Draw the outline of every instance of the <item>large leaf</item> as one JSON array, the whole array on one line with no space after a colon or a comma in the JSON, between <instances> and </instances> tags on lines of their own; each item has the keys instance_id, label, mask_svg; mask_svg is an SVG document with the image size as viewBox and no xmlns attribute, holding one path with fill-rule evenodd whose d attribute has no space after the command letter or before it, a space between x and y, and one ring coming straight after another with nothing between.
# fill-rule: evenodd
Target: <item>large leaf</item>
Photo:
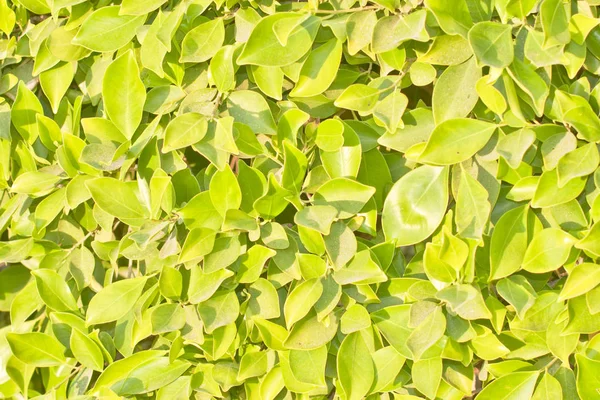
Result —
<instances>
[{"instance_id":1,"label":"large leaf","mask_svg":"<svg viewBox=\"0 0 600 400\"><path fill-rule=\"evenodd\" d=\"M448 170L443 167L436 167L422 166L408 173L395 183L385 200L382 217L383 230L387 240L394 240L397 246L404 246L420 242L430 236L440 224L445 214L448 201Z\"/></svg>"},{"instance_id":2,"label":"large leaf","mask_svg":"<svg viewBox=\"0 0 600 400\"><path fill-rule=\"evenodd\" d=\"M24 363L36 367L46 367L59 366L66 362L64 354L64 349L60 342L52 336L44 333L8 333L6 337L10 350L15 357Z\"/></svg>"},{"instance_id":3,"label":"large leaf","mask_svg":"<svg viewBox=\"0 0 600 400\"><path fill-rule=\"evenodd\" d=\"M472 119L459 118L447 120L436 126L432 133L423 151L419 156L419 160L428 163L439 165L449 165L459 163L466 160L471 157L485 146L496 129L494 124Z\"/></svg>"},{"instance_id":4,"label":"large leaf","mask_svg":"<svg viewBox=\"0 0 600 400\"><path fill-rule=\"evenodd\" d=\"M528 224L529 208L526 206L521 206L505 213L497 223L492 234L490 249L490 269L491 267L490 279L499 279L515 272L520 269L528 246Z\"/></svg>"},{"instance_id":5,"label":"large leaf","mask_svg":"<svg viewBox=\"0 0 600 400\"><path fill-rule=\"evenodd\" d=\"M470 44L473 49L478 61L482 64L497 68L504 68L511 64L514 56L511 28L510 26L494 22L480 22L471 28L468 35Z\"/></svg>"},{"instance_id":6,"label":"large leaf","mask_svg":"<svg viewBox=\"0 0 600 400\"><path fill-rule=\"evenodd\" d=\"M120 219L137 219L144 218L148 215L148 211L140 202L140 197L137 185L133 182L123 182L113 178L97 178L97 179L86 181L85 185L89 191L94 201L102 210L111 215Z\"/></svg>"},{"instance_id":7,"label":"large leaf","mask_svg":"<svg viewBox=\"0 0 600 400\"><path fill-rule=\"evenodd\" d=\"M449 119L466 117L475 106L478 100L478 95L476 89L476 83L481 77L481 69L477 67L474 57L459 65L451 66L446 69L439 78L434 88L432 100L432 106L435 120L438 124Z\"/></svg>"},{"instance_id":8,"label":"large leaf","mask_svg":"<svg viewBox=\"0 0 600 400\"><path fill-rule=\"evenodd\" d=\"M298 13L278 13L262 19L252 31L237 61L238 65L247 64L266 66L283 66L288 65L300 59L310 48L318 30L320 22L319 18Z\"/></svg>"},{"instance_id":9,"label":"large leaf","mask_svg":"<svg viewBox=\"0 0 600 400\"><path fill-rule=\"evenodd\" d=\"M540 372L512 372L495 380L487 386L479 393L478 398L485 400L486 399L505 399L528 398L532 396L539 373Z\"/></svg>"},{"instance_id":10,"label":"large leaf","mask_svg":"<svg viewBox=\"0 0 600 400\"><path fill-rule=\"evenodd\" d=\"M133 16L131 15L120 15L120 6L114 6L104 7L100 8L92 13L84 20L75 37L73 43L87 48L94 51L105 52L114 51L126 45L134 36L138 28L143 25L146 19L146 15Z\"/></svg>"},{"instance_id":11,"label":"large leaf","mask_svg":"<svg viewBox=\"0 0 600 400\"><path fill-rule=\"evenodd\" d=\"M86 324L91 325L95 325L115 321L127 314L131 309L141 294L146 282L146 278L133 278L112 283L105 287L93 297L88 306L86 313Z\"/></svg>"},{"instance_id":12,"label":"large leaf","mask_svg":"<svg viewBox=\"0 0 600 400\"><path fill-rule=\"evenodd\" d=\"M375 372L371 353L361 333L355 331L346 337L340 346L337 356L337 366L341 387L343 388L344 398L351 400L364 398L369 391L375 376Z\"/></svg>"},{"instance_id":13,"label":"large leaf","mask_svg":"<svg viewBox=\"0 0 600 400\"><path fill-rule=\"evenodd\" d=\"M131 139L135 132L141 121L146 95L146 90L139 76L139 70L132 51L128 51L112 62L106 70L103 81L102 92L104 106L109 117L112 121L126 138Z\"/></svg>"}]
</instances>

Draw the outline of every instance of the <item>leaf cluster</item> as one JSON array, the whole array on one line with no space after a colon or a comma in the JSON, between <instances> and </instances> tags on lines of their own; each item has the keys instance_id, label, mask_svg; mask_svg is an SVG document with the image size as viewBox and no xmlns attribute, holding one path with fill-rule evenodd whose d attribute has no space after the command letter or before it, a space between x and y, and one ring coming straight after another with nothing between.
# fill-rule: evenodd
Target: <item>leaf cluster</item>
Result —
<instances>
[{"instance_id":1,"label":"leaf cluster","mask_svg":"<svg viewBox=\"0 0 600 400\"><path fill-rule=\"evenodd\" d=\"M600 399L600 79L599 0L310 0L303 2L260 0L0 0L0 398L41 399L395 399L566 399Z\"/></svg>"}]
</instances>

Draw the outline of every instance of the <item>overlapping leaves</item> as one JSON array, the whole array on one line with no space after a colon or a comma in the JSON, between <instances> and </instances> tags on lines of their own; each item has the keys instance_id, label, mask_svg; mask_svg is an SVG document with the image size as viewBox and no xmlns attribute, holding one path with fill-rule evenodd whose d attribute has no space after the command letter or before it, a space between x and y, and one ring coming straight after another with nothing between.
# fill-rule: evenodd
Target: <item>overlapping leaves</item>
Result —
<instances>
[{"instance_id":1,"label":"overlapping leaves","mask_svg":"<svg viewBox=\"0 0 600 400\"><path fill-rule=\"evenodd\" d=\"M600 368L600 159L597 144L600 140L600 32L597 1L529 0L395 0L308 2L177 0L70 1L0 0L0 316L0 398L308 399L598 399Z\"/></svg>"}]
</instances>

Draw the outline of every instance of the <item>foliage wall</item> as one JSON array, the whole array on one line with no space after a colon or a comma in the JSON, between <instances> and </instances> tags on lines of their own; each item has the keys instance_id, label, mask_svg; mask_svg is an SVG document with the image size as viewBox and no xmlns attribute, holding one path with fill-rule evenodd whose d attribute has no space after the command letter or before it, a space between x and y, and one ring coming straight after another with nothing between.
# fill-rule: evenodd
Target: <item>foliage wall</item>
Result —
<instances>
[{"instance_id":1,"label":"foliage wall","mask_svg":"<svg viewBox=\"0 0 600 400\"><path fill-rule=\"evenodd\" d=\"M600 243L600 117L600 31L597 0L343 0L298 2L267 0L0 0L0 397L20 399L372 399L600 399Z\"/></svg>"}]
</instances>

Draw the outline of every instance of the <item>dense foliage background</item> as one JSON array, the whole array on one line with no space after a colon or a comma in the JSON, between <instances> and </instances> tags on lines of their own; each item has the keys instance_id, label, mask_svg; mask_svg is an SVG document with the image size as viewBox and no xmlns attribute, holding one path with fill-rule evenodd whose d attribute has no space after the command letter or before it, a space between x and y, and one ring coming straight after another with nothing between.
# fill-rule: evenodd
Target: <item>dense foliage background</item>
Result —
<instances>
[{"instance_id":1,"label":"dense foliage background","mask_svg":"<svg viewBox=\"0 0 600 400\"><path fill-rule=\"evenodd\" d=\"M0 397L51 399L211 399L462 399L600 399L600 255L600 117L600 31L597 0L348 0L295 2L220 0L0 0Z\"/></svg>"}]
</instances>

